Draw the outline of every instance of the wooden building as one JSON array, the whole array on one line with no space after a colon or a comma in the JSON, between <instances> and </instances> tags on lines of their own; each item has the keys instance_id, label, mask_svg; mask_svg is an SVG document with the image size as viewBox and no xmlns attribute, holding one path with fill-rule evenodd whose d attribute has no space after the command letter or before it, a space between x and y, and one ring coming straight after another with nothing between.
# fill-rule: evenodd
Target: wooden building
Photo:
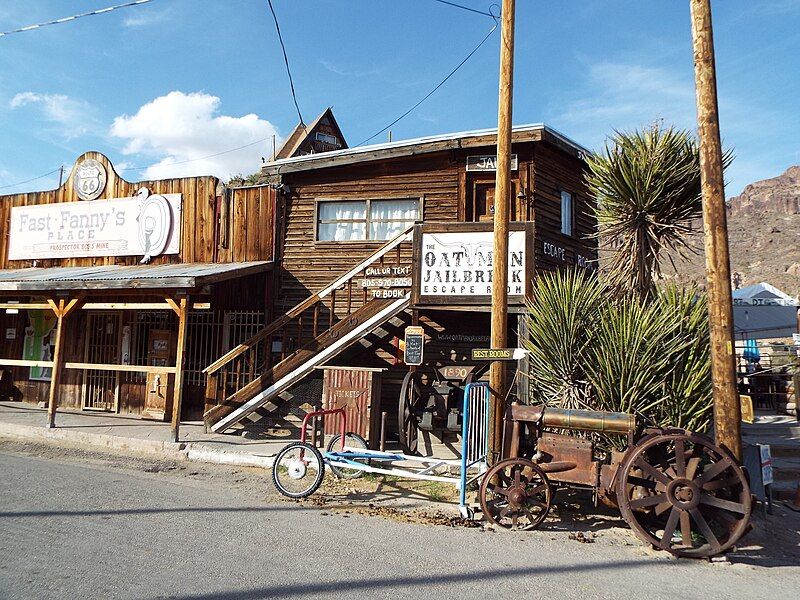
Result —
<instances>
[{"instance_id":1,"label":"wooden building","mask_svg":"<svg viewBox=\"0 0 800 600\"><path fill-rule=\"evenodd\" d=\"M49 402L52 423L55 406L130 414L173 422L177 433L178 417L200 419L204 410L205 378L201 370L210 362L272 321L271 279L275 252L275 192L269 187L225 189L215 177L196 177L131 183L119 176L110 161L98 152L86 152L77 161L63 185L56 190L0 196L0 370L3 376L3 394L33 402Z\"/></svg>"},{"instance_id":2,"label":"wooden building","mask_svg":"<svg viewBox=\"0 0 800 600\"><path fill-rule=\"evenodd\" d=\"M260 425L265 430L283 426L319 400L319 388L307 383L319 378L318 366L334 364L384 369L382 410L395 415L400 381L409 370L400 348L405 328L415 323L425 330L425 365L468 364L472 347L488 347L496 135L494 129L415 139L274 160L261 170L276 193L274 308L276 320L206 368L209 381L205 419L211 431L228 431L235 427ZM510 312L521 312L537 272L565 267L593 268L597 258L596 223L589 208L592 201L584 182L586 149L542 124L513 129L511 224L509 259ZM259 364L258 376L240 380L237 374ZM513 341L518 326L514 316L509 324Z\"/></svg>"}]
</instances>

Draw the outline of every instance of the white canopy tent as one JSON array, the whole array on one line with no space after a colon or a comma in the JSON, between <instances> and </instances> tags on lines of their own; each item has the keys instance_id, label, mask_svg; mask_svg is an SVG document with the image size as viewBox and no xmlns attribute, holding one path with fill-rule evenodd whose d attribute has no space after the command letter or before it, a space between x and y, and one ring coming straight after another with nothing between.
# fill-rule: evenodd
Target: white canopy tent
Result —
<instances>
[{"instance_id":1,"label":"white canopy tent","mask_svg":"<svg viewBox=\"0 0 800 600\"><path fill-rule=\"evenodd\" d=\"M765 282L739 289L733 291L733 305L735 334L744 338L759 339L788 338L798 331L798 311L800 307L800 301Z\"/></svg>"}]
</instances>

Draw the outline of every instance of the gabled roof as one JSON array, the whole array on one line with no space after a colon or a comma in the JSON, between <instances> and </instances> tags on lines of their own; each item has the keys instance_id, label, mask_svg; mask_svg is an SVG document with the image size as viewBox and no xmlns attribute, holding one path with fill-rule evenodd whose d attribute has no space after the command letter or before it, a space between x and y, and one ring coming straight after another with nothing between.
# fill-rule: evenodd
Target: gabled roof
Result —
<instances>
[{"instance_id":1,"label":"gabled roof","mask_svg":"<svg viewBox=\"0 0 800 600\"><path fill-rule=\"evenodd\" d=\"M765 282L734 290L732 294L735 305L771 305L798 306L800 302L796 299L769 284Z\"/></svg>"},{"instance_id":2,"label":"gabled roof","mask_svg":"<svg viewBox=\"0 0 800 600\"><path fill-rule=\"evenodd\" d=\"M496 145L496 128L478 130L437 135L344 149L323 153L284 158L268 162L262 168L262 174L271 175L378 160L453 149ZM547 140L576 156L581 157L592 153L589 150L548 126L541 123L517 126L512 129L512 143L522 142Z\"/></svg>"},{"instance_id":3,"label":"gabled roof","mask_svg":"<svg viewBox=\"0 0 800 600\"><path fill-rule=\"evenodd\" d=\"M310 124L299 123L277 151L273 160L277 160L294 157L302 145L313 136L321 122L327 118L329 124L337 130L344 149L348 147L343 134L332 112L332 107L328 107Z\"/></svg>"}]
</instances>

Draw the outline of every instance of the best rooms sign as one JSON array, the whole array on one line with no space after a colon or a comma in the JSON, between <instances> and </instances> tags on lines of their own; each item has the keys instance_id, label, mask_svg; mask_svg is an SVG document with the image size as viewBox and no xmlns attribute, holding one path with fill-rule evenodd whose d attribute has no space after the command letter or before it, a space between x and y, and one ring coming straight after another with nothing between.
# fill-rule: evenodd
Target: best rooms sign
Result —
<instances>
[{"instance_id":1,"label":"best rooms sign","mask_svg":"<svg viewBox=\"0 0 800 600\"><path fill-rule=\"evenodd\" d=\"M177 254L180 248L181 218L181 194L150 195L144 187L136 197L12 207L11 212L8 260L143 255L146 259L163 254Z\"/></svg>"},{"instance_id":2,"label":"best rooms sign","mask_svg":"<svg viewBox=\"0 0 800 600\"><path fill-rule=\"evenodd\" d=\"M421 297L446 296L490 296L492 287L493 251L493 232L475 232L423 233L422 244L419 287ZM526 240L524 231L510 231L509 236L508 267L508 294L514 296L519 296L525 294L525 284Z\"/></svg>"}]
</instances>

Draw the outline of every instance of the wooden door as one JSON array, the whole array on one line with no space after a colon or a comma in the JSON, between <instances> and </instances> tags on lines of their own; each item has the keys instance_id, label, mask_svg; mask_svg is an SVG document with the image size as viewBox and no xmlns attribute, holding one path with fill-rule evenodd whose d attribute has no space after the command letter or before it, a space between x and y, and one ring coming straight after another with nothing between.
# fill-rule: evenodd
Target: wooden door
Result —
<instances>
[{"instance_id":1,"label":"wooden door","mask_svg":"<svg viewBox=\"0 0 800 600\"><path fill-rule=\"evenodd\" d=\"M174 374L149 372L147 376L145 401L141 415L143 419L152 419L166 421L171 417L174 382ZM147 366L170 366L176 353L176 331L160 329L151 329L148 334L147 361Z\"/></svg>"},{"instance_id":2,"label":"wooden door","mask_svg":"<svg viewBox=\"0 0 800 600\"><path fill-rule=\"evenodd\" d=\"M495 184L494 180L474 181L472 188L471 198L468 204L466 214L467 220L475 222L489 222L493 220L494 216ZM515 180L511 182L510 199L510 220L516 220L517 208L516 196L519 183Z\"/></svg>"},{"instance_id":3,"label":"wooden door","mask_svg":"<svg viewBox=\"0 0 800 600\"><path fill-rule=\"evenodd\" d=\"M102 364L118 364L120 357L121 331L121 313L101 313L89 312L87 320L86 343L84 356L87 363ZM83 410L91 410L113 412L117 410L119 382L119 371L89 369L84 371L83 390Z\"/></svg>"}]
</instances>

